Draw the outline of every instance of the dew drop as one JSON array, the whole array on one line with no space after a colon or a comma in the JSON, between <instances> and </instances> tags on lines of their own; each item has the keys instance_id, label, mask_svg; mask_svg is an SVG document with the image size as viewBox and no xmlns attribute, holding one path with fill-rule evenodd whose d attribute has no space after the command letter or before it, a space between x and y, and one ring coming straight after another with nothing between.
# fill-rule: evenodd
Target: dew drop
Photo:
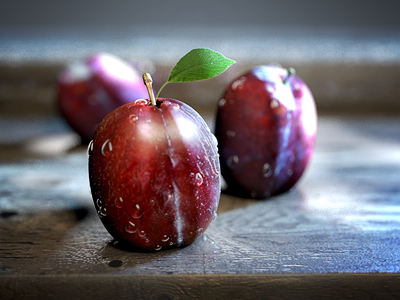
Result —
<instances>
[{"instance_id":1,"label":"dew drop","mask_svg":"<svg viewBox=\"0 0 400 300\"><path fill-rule=\"evenodd\" d=\"M229 130L226 132L226 136L228 139L233 138L235 137L236 133L234 132L235 131Z\"/></svg>"},{"instance_id":2,"label":"dew drop","mask_svg":"<svg viewBox=\"0 0 400 300\"><path fill-rule=\"evenodd\" d=\"M97 207L100 208L102 205L102 201L99 199L97 199L96 202Z\"/></svg>"},{"instance_id":3,"label":"dew drop","mask_svg":"<svg viewBox=\"0 0 400 300\"><path fill-rule=\"evenodd\" d=\"M143 213L139 205L140 204L136 204L133 208L130 214L132 218L137 219L138 219L142 217Z\"/></svg>"},{"instance_id":4,"label":"dew drop","mask_svg":"<svg viewBox=\"0 0 400 300\"><path fill-rule=\"evenodd\" d=\"M144 99L139 99L135 101L134 104L136 106L143 106L148 105L148 100Z\"/></svg>"},{"instance_id":5,"label":"dew drop","mask_svg":"<svg viewBox=\"0 0 400 300\"><path fill-rule=\"evenodd\" d=\"M200 234L203 232L203 228L200 228L196 231Z\"/></svg>"},{"instance_id":6,"label":"dew drop","mask_svg":"<svg viewBox=\"0 0 400 300\"><path fill-rule=\"evenodd\" d=\"M166 235L165 234L161 240L163 242L167 242L169 239L170 238Z\"/></svg>"},{"instance_id":7,"label":"dew drop","mask_svg":"<svg viewBox=\"0 0 400 300\"><path fill-rule=\"evenodd\" d=\"M221 107L222 107L226 105L226 99L222 98L222 100L221 98L218 104L220 108Z\"/></svg>"},{"instance_id":8,"label":"dew drop","mask_svg":"<svg viewBox=\"0 0 400 300\"><path fill-rule=\"evenodd\" d=\"M212 222L213 220L214 222L217 218L217 214L216 212L213 216Z\"/></svg>"},{"instance_id":9,"label":"dew drop","mask_svg":"<svg viewBox=\"0 0 400 300\"><path fill-rule=\"evenodd\" d=\"M180 106L176 103L172 103L174 104L171 104L172 109L175 110L179 110L180 108Z\"/></svg>"},{"instance_id":10,"label":"dew drop","mask_svg":"<svg viewBox=\"0 0 400 300\"><path fill-rule=\"evenodd\" d=\"M262 172L263 176L264 177L266 178L271 176L272 174L272 168L269 163L265 163L263 166Z\"/></svg>"},{"instance_id":11,"label":"dew drop","mask_svg":"<svg viewBox=\"0 0 400 300\"><path fill-rule=\"evenodd\" d=\"M129 116L129 120L134 121L134 122L138 120L140 118L134 114L133 114Z\"/></svg>"},{"instance_id":12,"label":"dew drop","mask_svg":"<svg viewBox=\"0 0 400 300\"><path fill-rule=\"evenodd\" d=\"M120 196L119 198L115 199L115 206L118 208L122 208L123 204L123 200Z\"/></svg>"},{"instance_id":13,"label":"dew drop","mask_svg":"<svg viewBox=\"0 0 400 300\"><path fill-rule=\"evenodd\" d=\"M138 233L139 237L143 237L147 234L142 230Z\"/></svg>"},{"instance_id":14,"label":"dew drop","mask_svg":"<svg viewBox=\"0 0 400 300\"><path fill-rule=\"evenodd\" d=\"M231 156L227 159L226 163L229 168L233 168L239 163L239 159L237 155L233 155L235 156Z\"/></svg>"},{"instance_id":15,"label":"dew drop","mask_svg":"<svg viewBox=\"0 0 400 300\"><path fill-rule=\"evenodd\" d=\"M158 251L162 249L162 246L158 245L153 249L157 251Z\"/></svg>"},{"instance_id":16,"label":"dew drop","mask_svg":"<svg viewBox=\"0 0 400 300\"><path fill-rule=\"evenodd\" d=\"M270 107L273 109L278 107L279 106L279 102L275 99L273 99L270 103Z\"/></svg>"},{"instance_id":17,"label":"dew drop","mask_svg":"<svg viewBox=\"0 0 400 300\"><path fill-rule=\"evenodd\" d=\"M108 138L103 144L101 149L101 153L104 157L108 157L111 153L113 149L112 146L112 145Z\"/></svg>"},{"instance_id":18,"label":"dew drop","mask_svg":"<svg viewBox=\"0 0 400 300\"><path fill-rule=\"evenodd\" d=\"M200 173L196 173L196 183L197 187L200 187L203 183L203 178L201 174Z\"/></svg>"},{"instance_id":19,"label":"dew drop","mask_svg":"<svg viewBox=\"0 0 400 300\"><path fill-rule=\"evenodd\" d=\"M169 245L173 245L174 243L171 241L169 244Z\"/></svg>"},{"instance_id":20,"label":"dew drop","mask_svg":"<svg viewBox=\"0 0 400 300\"><path fill-rule=\"evenodd\" d=\"M147 244L148 244L150 240L147 238L143 241Z\"/></svg>"},{"instance_id":21,"label":"dew drop","mask_svg":"<svg viewBox=\"0 0 400 300\"><path fill-rule=\"evenodd\" d=\"M88 147L87 151L88 155L92 155L91 154L93 150L93 140L91 140L88 146Z\"/></svg>"},{"instance_id":22,"label":"dew drop","mask_svg":"<svg viewBox=\"0 0 400 300\"><path fill-rule=\"evenodd\" d=\"M105 217L107 215L107 211L105 207L99 207L98 214L100 217Z\"/></svg>"},{"instance_id":23,"label":"dew drop","mask_svg":"<svg viewBox=\"0 0 400 300\"><path fill-rule=\"evenodd\" d=\"M125 231L130 234L132 234L136 232L138 230L136 226L133 222L129 221L128 224L125 225Z\"/></svg>"},{"instance_id":24,"label":"dew drop","mask_svg":"<svg viewBox=\"0 0 400 300\"><path fill-rule=\"evenodd\" d=\"M242 77L232 83L232 89L235 90L239 87L241 87L246 80L246 77Z\"/></svg>"}]
</instances>

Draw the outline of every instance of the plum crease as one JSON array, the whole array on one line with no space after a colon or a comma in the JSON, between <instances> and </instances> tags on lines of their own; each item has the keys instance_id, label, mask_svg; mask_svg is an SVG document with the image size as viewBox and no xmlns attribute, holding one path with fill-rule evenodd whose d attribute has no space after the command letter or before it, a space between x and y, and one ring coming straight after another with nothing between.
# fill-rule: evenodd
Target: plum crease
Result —
<instances>
[{"instance_id":1,"label":"plum crease","mask_svg":"<svg viewBox=\"0 0 400 300\"><path fill-rule=\"evenodd\" d=\"M172 182L174 197L174 202L176 218L175 222L177 233L177 245L178 247L182 245L183 238L182 229L182 218L180 210L180 199L179 190L176 184L175 179L172 175ZM172 166L172 168L175 168L176 162L173 157L174 156L174 152L172 146L170 135L169 135L165 118L162 110L160 110L161 115L165 131L168 147L167 152L168 150L168 156L171 162Z\"/></svg>"}]
</instances>

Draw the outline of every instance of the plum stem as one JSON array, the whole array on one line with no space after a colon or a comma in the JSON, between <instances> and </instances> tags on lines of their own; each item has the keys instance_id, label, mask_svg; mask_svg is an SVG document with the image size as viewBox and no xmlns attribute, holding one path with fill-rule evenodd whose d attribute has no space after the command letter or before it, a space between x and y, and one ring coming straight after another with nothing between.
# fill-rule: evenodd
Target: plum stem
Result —
<instances>
[{"instance_id":1,"label":"plum stem","mask_svg":"<svg viewBox=\"0 0 400 300\"><path fill-rule=\"evenodd\" d=\"M157 94L156 98L157 100L159 96L161 91L169 82L170 81L168 81L164 83L159 90Z\"/></svg>"},{"instance_id":2,"label":"plum stem","mask_svg":"<svg viewBox=\"0 0 400 300\"><path fill-rule=\"evenodd\" d=\"M144 83L146 86L150 99L151 105L155 106L156 105L156 101L154 95L153 88L152 90L152 85L153 81L151 75L148 73L144 73L143 75L143 79Z\"/></svg>"},{"instance_id":3,"label":"plum stem","mask_svg":"<svg viewBox=\"0 0 400 300\"><path fill-rule=\"evenodd\" d=\"M283 84L286 84L289 79L293 74L294 76L296 72L294 68L290 67L289 67L287 71L287 77L283 80Z\"/></svg>"}]
</instances>

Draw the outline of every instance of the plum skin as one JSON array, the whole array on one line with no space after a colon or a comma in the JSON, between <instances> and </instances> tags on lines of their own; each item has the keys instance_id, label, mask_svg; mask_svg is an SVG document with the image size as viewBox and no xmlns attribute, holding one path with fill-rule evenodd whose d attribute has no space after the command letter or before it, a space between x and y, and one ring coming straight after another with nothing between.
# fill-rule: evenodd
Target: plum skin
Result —
<instances>
[{"instance_id":1,"label":"plum skin","mask_svg":"<svg viewBox=\"0 0 400 300\"><path fill-rule=\"evenodd\" d=\"M200 115L189 106L177 100L160 98L155 106L149 105L149 101L143 99L121 106L105 117L96 130L93 141L89 146L89 177L93 200L103 225L116 240L129 242L137 247L148 250L158 250L185 246L190 244L199 237L215 218L220 196L220 169L216 139Z\"/></svg>"},{"instance_id":2,"label":"plum skin","mask_svg":"<svg viewBox=\"0 0 400 300\"><path fill-rule=\"evenodd\" d=\"M61 114L72 128L79 134L84 142L88 142L92 139L95 129L104 117L113 110L122 105L148 96L147 91L140 76L134 68L115 56L105 53L99 53L90 57L83 61L71 64L60 73L57 80L58 89L57 98L58 107Z\"/></svg>"},{"instance_id":3,"label":"plum skin","mask_svg":"<svg viewBox=\"0 0 400 300\"><path fill-rule=\"evenodd\" d=\"M219 143L221 170L222 175L227 183L229 191L243 197L264 198L287 191L300 179L313 154L317 129L317 113L313 96L307 85L296 75L288 76L288 70L277 66L268 65L255 67L247 73L234 80L226 90L219 104L217 113L215 134Z\"/></svg>"}]
</instances>

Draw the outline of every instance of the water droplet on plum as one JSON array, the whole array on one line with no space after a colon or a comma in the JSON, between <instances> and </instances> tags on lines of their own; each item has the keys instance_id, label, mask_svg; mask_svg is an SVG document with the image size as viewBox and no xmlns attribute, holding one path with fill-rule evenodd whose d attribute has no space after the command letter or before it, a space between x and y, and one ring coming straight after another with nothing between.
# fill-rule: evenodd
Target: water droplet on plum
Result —
<instances>
[{"instance_id":1,"label":"water droplet on plum","mask_svg":"<svg viewBox=\"0 0 400 300\"><path fill-rule=\"evenodd\" d=\"M203 183L203 178L201 174L199 173L197 173L196 176L196 183L197 187L200 187Z\"/></svg>"},{"instance_id":2,"label":"water droplet on plum","mask_svg":"<svg viewBox=\"0 0 400 300\"><path fill-rule=\"evenodd\" d=\"M275 99L273 99L270 103L270 107L273 109L278 107L279 106L279 102Z\"/></svg>"},{"instance_id":3,"label":"water droplet on plum","mask_svg":"<svg viewBox=\"0 0 400 300\"><path fill-rule=\"evenodd\" d=\"M222 107L226 105L226 99L222 98L222 100L221 98L218 104L221 108Z\"/></svg>"},{"instance_id":4,"label":"water droplet on plum","mask_svg":"<svg viewBox=\"0 0 400 300\"><path fill-rule=\"evenodd\" d=\"M264 177L266 178L271 176L272 174L272 168L270 164L269 163L265 163L263 166L262 172L263 176Z\"/></svg>"},{"instance_id":5,"label":"water droplet on plum","mask_svg":"<svg viewBox=\"0 0 400 300\"><path fill-rule=\"evenodd\" d=\"M173 110L179 110L180 108L181 107L177 104L175 103L174 102L171 106Z\"/></svg>"},{"instance_id":6,"label":"water droplet on plum","mask_svg":"<svg viewBox=\"0 0 400 300\"><path fill-rule=\"evenodd\" d=\"M237 155L233 155L235 156L231 156L227 159L226 163L228 167L232 169L232 168L237 167L235 166L239 163L239 159Z\"/></svg>"},{"instance_id":7,"label":"water droplet on plum","mask_svg":"<svg viewBox=\"0 0 400 300\"><path fill-rule=\"evenodd\" d=\"M132 234L136 232L138 230L136 226L133 222L129 221L128 224L125 225L125 231L130 234Z\"/></svg>"},{"instance_id":8,"label":"water droplet on plum","mask_svg":"<svg viewBox=\"0 0 400 300\"><path fill-rule=\"evenodd\" d=\"M235 137L236 133L234 131L230 130L229 129L226 133L226 137L229 139Z\"/></svg>"},{"instance_id":9,"label":"water droplet on plum","mask_svg":"<svg viewBox=\"0 0 400 300\"><path fill-rule=\"evenodd\" d=\"M88 146L87 151L88 155L92 155L91 154L93 150L93 140L91 140Z\"/></svg>"},{"instance_id":10,"label":"water droplet on plum","mask_svg":"<svg viewBox=\"0 0 400 300\"><path fill-rule=\"evenodd\" d=\"M162 246L158 245L153 249L157 251L158 251L162 249Z\"/></svg>"},{"instance_id":11,"label":"water droplet on plum","mask_svg":"<svg viewBox=\"0 0 400 300\"><path fill-rule=\"evenodd\" d=\"M119 198L116 198L115 201L115 206L118 208L122 208L123 204L123 200L120 196Z\"/></svg>"},{"instance_id":12,"label":"water droplet on plum","mask_svg":"<svg viewBox=\"0 0 400 300\"><path fill-rule=\"evenodd\" d=\"M146 234L142 229L138 234L139 237L144 237Z\"/></svg>"},{"instance_id":13,"label":"water droplet on plum","mask_svg":"<svg viewBox=\"0 0 400 300\"><path fill-rule=\"evenodd\" d=\"M170 238L166 235L165 234L161 240L163 242L167 242L169 239Z\"/></svg>"},{"instance_id":14,"label":"water droplet on plum","mask_svg":"<svg viewBox=\"0 0 400 300\"><path fill-rule=\"evenodd\" d=\"M137 219L141 218L143 214L143 213L139 205L137 203L133 208L130 214L132 218Z\"/></svg>"},{"instance_id":15,"label":"water droplet on plum","mask_svg":"<svg viewBox=\"0 0 400 300\"><path fill-rule=\"evenodd\" d=\"M241 87L246 80L246 77L242 76L242 77L232 83L232 89L235 90L239 87Z\"/></svg>"},{"instance_id":16,"label":"water droplet on plum","mask_svg":"<svg viewBox=\"0 0 400 300\"><path fill-rule=\"evenodd\" d=\"M217 214L216 212L213 216L213 220L214 222L217 218Z\"/></svg>"},{"instance_id":17,"label":"water droplet on plum","mask_svg":"<svg viewBox=\"0 0 400 300\"><path fill-rule=\"evenodd\" d=\"M129 116L129 120L134 121L134 122L138 120L140 118L134 114L133 114Z\"/></svg>"},{"instance_id":18,"label":"water droplet on plum","mask_svg":"<svg viewBox=\"0 0 400 300\"><path fill-rule=\"evenodd\" d=\"M111 153L113 149L112 146L112 144L108 138L103 144L101 149L101 153L104 157L108 157Z\"/></svg>"},{"instance_id":19,"label":"water droplet on plum","mask_svg":"<svg viewBox=\"0 0 400 300\"><path fill-rule=\"evenodd\" d=\"M144 99L139 99L134 102L135 106L143 106L148 105L149 101L148 103L148 100Z\"/></svg>"},{"instance_id":20,"label":"water droplet on plum","mask_svg":"<svg viewBox=\"0 0 400 300\"><path fill-rule=\"evenodd\" d=\"M101 206L100 206L98 211L98 215L101 217L105 217L107 215L107 211L105 207Z\"/></svg>"}]
</instances>

